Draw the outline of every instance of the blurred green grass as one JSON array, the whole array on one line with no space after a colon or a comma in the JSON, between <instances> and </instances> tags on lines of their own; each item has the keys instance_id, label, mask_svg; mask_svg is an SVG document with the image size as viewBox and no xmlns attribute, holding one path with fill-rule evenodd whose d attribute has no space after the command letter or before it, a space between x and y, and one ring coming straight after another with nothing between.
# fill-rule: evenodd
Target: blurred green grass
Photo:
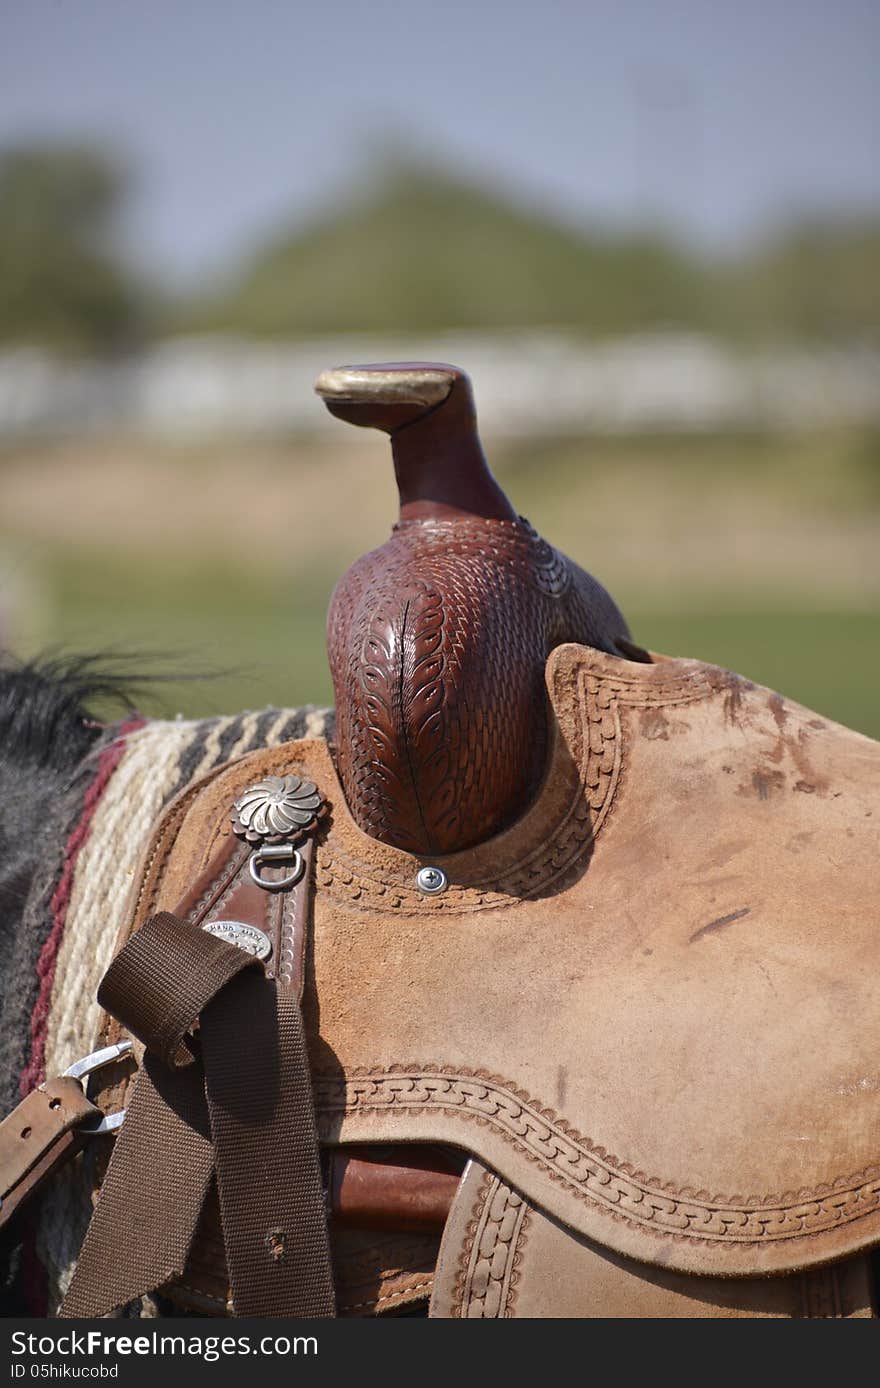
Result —
<instances>
[{"instance_id":1,"label":"blurred green grass","mask_svg":"<svg viewBox=\"0 0 880 1388\"><path fill-rule=\"evenodd\" d=\"M876 695L880 678L880 614L860 612L760 612L634 616L631 623L641 641L666 654L695 656L733 670L774 689L820 713L876 738L880 738L880 704Z\"/></svg>"}]
</instances>

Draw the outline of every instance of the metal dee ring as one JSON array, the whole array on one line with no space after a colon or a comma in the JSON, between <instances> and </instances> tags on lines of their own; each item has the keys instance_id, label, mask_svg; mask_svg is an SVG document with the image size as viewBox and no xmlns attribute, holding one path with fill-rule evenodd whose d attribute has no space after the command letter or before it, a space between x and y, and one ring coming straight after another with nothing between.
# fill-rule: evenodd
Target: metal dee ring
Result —
<instances>
[{"instance_id":1,"label":"metal dee ring","mask_svg":"<svg viewBox=\"0 0 880 1388\"><path fill-rule=\"evenodd\" d=\"M301 853L290 845L282 844L262 846L253 852L249 860L249 870L252 880L263 889L272 892L288 889L297 883L303 875L304 863ZM259 870L261 864L292 862L291 871L280 879L268 879L261 876Z\"/></svg>"}]
</instances>

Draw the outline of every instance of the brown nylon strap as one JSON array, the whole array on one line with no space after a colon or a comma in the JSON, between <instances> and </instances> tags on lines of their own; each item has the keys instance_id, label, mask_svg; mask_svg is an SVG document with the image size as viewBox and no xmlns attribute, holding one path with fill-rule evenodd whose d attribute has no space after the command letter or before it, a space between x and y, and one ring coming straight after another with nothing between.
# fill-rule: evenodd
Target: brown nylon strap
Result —
<instances>
[{"instance_id":1,"label":"brown nylon strap","mask_svg":"<svg viewBox=\"0 0 880 1388\"><path fill-rule=\"evenodd\" d=\"M224 1240L235 1316L331 1316L335 1315L325 1201L321 1177L307 1054L299 1003L292 991L281 991L261 973L250 971L235 979L202 1015L202 1044ZM262 1064L252 1065L251 1056L262 1055ZM236 994L234 1006L225 1007L230 994Z\"/></svg>"},{"instance_id":2,"label":"brown nylon strap","mask_svg":"<svg viewBox=\"0 0 880 1388\"><path fill-rule=\"evenodd\" d=\"M61 1313L65 1317L93 1317L106 1315L171 1280L182 1272L210 1180L213 1158L201 1066L193 1065L174 1071L148 1056L130 1091L125 1122L116 1143L97 1203Z\"/></svg>"},{"instance_id":3,"label":"brown nylon strap","mask_svg":"<svg viewBox=\"0 0 880 1388\"><path fill-rule=\"evenodd\" d=\"M166 1065L175 1068L191 1063L194 1051L185 1039L208 1002L241 970L261 967L258 960L232 945L190 925L170 913L162 911L145 922L111 963L98 989L98 1002Z\"/></svg>"},{"instance_id":4,"label":"brown nylon strap","mask_svg":"<svg viewBox=\"0 0 880 1388\"><path fill-rule=\"evenodd\" d=\"M106 975L99 996L106 1009L166 1059L147 1053L61 1315L100 1316L181 1274L212 1172L216 1168L235 1315L335 1315L325 1212L302 1020L295 995L278 992L250 955L164 912L144 924L119 954ZM204 1067L191 1062L200 1045L188 1036L198 1010L201 1014L200 1038Z\"/></svg>"}]
</instances>

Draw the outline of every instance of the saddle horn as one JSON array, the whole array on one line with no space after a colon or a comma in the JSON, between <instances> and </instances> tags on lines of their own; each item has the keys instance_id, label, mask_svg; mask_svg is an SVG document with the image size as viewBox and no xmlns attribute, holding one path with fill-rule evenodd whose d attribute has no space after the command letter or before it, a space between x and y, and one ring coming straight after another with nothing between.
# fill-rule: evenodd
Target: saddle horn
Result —
<instances>
[{"instance_id":1,"label":"saddle horn","mask_svg":"<svg viewBox=\"0 0 880 1388\"><path fill-rule=\"evenodd\" d=\"M379 840L423 856L453 853L489 838L520 816L538 788L547 759L549 720L543 669L552 647L569 640L632 656L627 624L605 589L549 545L515 511L489 469L479 438L470 380L457 366L428 363L389 363L342 367L324 372L314 386L334 417L390 434L401 512L387 543L356 561L336 586L328 614L328 652L336 699L339 772L347 802L360 827Z\"/></svg>"},{"instance_id":2,"label":"saddle horn","mask_svg":"<svg viewBox=\"0 0 880 1388\"><path fill-rule=\"evenodd\" d=\"M479 440L473 395L469 378L459 369L450 365L409 363L340 368L323 373L314 386L332 414L350 423L380 429L390 434L402 521L436 519L474 515L487 519L515 521L518 516L491 473Z\"/></svg>"}]
</instances>

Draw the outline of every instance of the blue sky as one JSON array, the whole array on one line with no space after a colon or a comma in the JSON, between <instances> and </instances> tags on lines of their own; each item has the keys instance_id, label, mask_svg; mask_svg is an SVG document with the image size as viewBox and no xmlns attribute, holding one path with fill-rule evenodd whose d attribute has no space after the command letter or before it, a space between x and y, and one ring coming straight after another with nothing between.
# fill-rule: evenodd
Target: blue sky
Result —
<instances>
[{"instance_id":1,"label":"blue sky","mask_svg":"<svg viewBox=\"0 0 880 1388\"><path fill-rule=\"evenodd\" d=\"M303 220L370 177L374 149L389 136L512 191L519 200L574 222L658 217L683 234L710 245L730 245L800 211L880 207L880 3L876 0L629 0L546 0L542 2L337 0L321 5L275 0L2 0L0 144L35 135L96 138L132 158L139 178L128 229L133 255L175 276L190 277L221 269L281 219Z\"/></svg>"}]
</instances>

